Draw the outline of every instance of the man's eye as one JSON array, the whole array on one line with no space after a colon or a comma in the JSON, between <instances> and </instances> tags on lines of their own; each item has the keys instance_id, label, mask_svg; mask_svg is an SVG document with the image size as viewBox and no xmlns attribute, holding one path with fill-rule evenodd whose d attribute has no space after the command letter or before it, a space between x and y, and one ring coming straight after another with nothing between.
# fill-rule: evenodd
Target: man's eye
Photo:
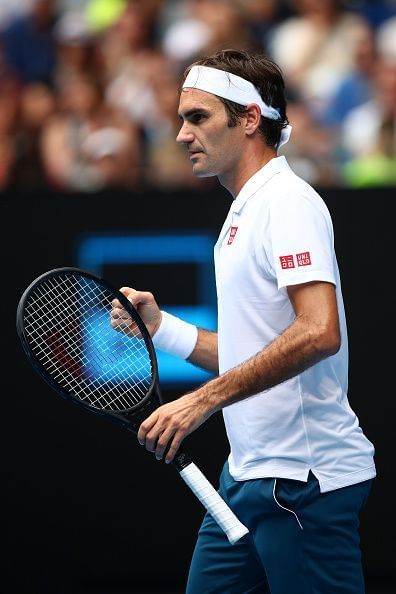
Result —
<instances>
[{"instance_id":1,"label":"man's eye","mask_svg":"<svg viewBox=\"0 0 396 594\"><path fill-rule=\"evenodd\" d=\"M193 118L192 119L193 123L199 123L203 120L205 116L202 114L194 114Z\"/></svg>"}]
</instances>

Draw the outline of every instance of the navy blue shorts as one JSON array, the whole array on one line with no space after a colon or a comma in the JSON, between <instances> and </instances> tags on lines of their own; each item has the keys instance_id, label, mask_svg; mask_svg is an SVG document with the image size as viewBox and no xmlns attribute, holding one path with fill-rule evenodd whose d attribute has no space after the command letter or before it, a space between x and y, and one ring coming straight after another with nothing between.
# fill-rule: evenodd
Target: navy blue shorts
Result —
<instances>
[{"instance_id":1,"label":"navy blue shorts","mask_svg":"<svg viewBox=\"0 0 396 594\"><path fill-rule=\"evenodd\" d=\"M321 494L317 480L311 472L307 483L293 480L269 478L236 482L230 475L226 463L221 476L219 492L250 532L234 545L229 543L223 532L209 514L205 515L198 537L190 568L186 594L365 594L359 535L359 513L369 494L372 480L367 481Z\"/></svg>"}]
</instances>

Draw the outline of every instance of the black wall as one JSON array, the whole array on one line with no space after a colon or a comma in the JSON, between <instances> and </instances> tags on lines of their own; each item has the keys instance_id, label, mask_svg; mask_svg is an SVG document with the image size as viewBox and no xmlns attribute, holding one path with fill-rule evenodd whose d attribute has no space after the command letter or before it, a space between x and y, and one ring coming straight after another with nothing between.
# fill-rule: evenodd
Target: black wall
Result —
<instances>
[{"instance_id":1,"label":"black wall","mask_svg":"<svg viewBox=\"0 0 396 594\"><path fill-rule=\"evenodd\" d=\"M115 594L120 593L181 592L203 508L172 469L156 461L134 442L134 437L106 420L84 413L58 398L33 371L22 352L15 331L15 311L22 292L35 277L51 268L75 264L75 239L85 232L111 231L202 230L217 235L229 206L230 196L220 188L207 193L189 192L176 194L138 193L105 193L98 195L42 195L12 194L0 196L2 287L2 365L3 507L3 580L8 594ZM392 207L395 190L339 191L321 192L332 214L350 336L350 401L368 438L375 444L378 475L362 518L361 536L369 594L394 591L384 586L396 578L394 555L395 518L393 493L395 404L394 371L394 298L392 278L395 264ZM214 484L228 451L221 416L217 414L186 441L202 470ZM164 268L148 290L154 289L161 303L161 285L170 288L169 276ZM118 284L134 284L134 278L118 278L127 272L118 270L109 280ZM178 393L174 390L165 390L165 399L174 399ZM183 284L172 279L179 292Z\"/></svg>"}]
</instances>

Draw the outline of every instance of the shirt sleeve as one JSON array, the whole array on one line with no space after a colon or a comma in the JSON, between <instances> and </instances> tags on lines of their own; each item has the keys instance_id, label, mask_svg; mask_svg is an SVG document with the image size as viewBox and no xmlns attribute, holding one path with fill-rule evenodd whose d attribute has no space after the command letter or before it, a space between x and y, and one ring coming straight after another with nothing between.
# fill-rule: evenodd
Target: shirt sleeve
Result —
<instances>
[{"instance_id":1,"label":"shirt sleeve","mask_svg":"<svg viewBox=\"0 0 396 594\"><path fill-rule=\"evenodd\" d=\"M264 237L264 247L267 259L277 280L278 288L314 281L324 281L336 284L336 277L333 228L331 218L326 206L320 197L315 194L311 194L303 188L299 187L274 197L268 211L268 217Z\"/></svg>"}]
</instances>

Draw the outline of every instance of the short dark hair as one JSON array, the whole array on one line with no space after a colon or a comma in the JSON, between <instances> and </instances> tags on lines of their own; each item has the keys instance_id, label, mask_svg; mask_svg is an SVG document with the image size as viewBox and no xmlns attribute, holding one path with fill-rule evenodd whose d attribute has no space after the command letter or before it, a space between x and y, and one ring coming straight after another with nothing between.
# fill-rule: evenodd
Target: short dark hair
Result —
<instances>
[{"instance_id":1,"label":"short dark hair","mask_svg":"<svg viewBox=\"0 0 396 594\"><path fill-rule=\"evenodd\" d=\"M186 68L182 77L184 81L192 66L201 65L223 70L239 76L251 82L257 89L264 102L268 105L277 109L280 114L280 120L273 120L263 116L258 129L268 146L277 147L279 143L282 130L289 124L286 113L285 85L281 70L277 64L263 54L231 49L223 49L211 55L202 57ZM228 127L235 127L246 112L246 107L229 100L219 97L224 104L228 114Z\"/></svg>"}]
</instances>

